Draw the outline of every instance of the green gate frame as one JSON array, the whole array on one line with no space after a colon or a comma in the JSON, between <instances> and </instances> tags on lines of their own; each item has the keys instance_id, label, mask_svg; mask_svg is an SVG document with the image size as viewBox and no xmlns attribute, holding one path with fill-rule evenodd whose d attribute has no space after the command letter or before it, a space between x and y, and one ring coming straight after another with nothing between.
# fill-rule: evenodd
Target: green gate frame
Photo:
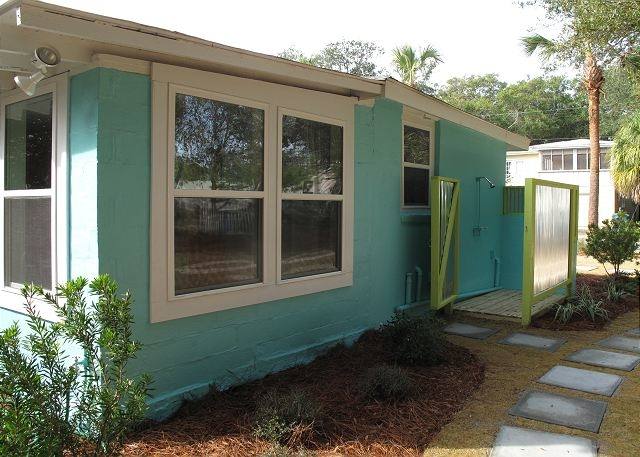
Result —
<instances>
[{"instance_id":1,"label":"green gate frame","mask_svg":"<svg viewBox=\"0 0 640 457\"><path fill-rule=\"evenodd\" d=\"M579 186L533 178L526 178L525 183L524 237L523 248L523 279L522 302L522 325L527 326L531 323L532 315L532 305L554 294L562 288L566 289L566 296L572 295L575 283L577 254L578 228L578 208ZM534 283L535 217L536 194L535 189L540 185L557 188L570 189L569 251L569 258L567 279L544 291L534 295Z\"/></svg>"},{"instance_id":2,"label":"green gate frame","mask_svg":"<svg viewBox=\"0 0 640 457\"><path fill-rule=\"evenodd\" d=\"M439 176L433 176L431 182L431 252L430 257L431 275L430 304L432 309L439 309L452 304L458 298L459 277L460 239L459 208L460 183L457 179ZM452 201L447 218L446 231L444 235L444 248L441 256L439 247L441 243L440 222L442 208L440 204L440 186L442 182L448 182L453 184ZM447 297L443 297L444 283L449 260L454 262L453 293ZM449 259L449 253L452 239L455 244L453 252L455 258Z\"/></svg>"}]
</instances>

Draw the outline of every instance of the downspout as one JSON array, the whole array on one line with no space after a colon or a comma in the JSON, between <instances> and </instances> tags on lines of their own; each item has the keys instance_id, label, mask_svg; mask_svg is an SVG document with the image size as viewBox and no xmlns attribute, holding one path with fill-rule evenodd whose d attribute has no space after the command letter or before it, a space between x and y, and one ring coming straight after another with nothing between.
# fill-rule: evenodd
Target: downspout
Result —
<instances>
[{"instance_id":1,"label":"downspout","mask_svg":"<svg viewBox=\"0 0 640 457\"><path fill-rule=\"evenodd\" d=\"M501 283L501 263L500 258L496 257L494 259L494 285L493 283L494 288L499 288Z\"/></svg>"}]
</instances>

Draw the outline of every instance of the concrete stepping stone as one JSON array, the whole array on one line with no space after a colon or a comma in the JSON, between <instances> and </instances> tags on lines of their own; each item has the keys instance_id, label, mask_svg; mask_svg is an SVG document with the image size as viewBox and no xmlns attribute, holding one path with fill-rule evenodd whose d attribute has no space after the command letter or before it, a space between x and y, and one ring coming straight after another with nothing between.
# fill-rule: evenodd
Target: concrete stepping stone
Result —
<instances>
[{"instance_id":1,"label":"concrete stepping stone","mask_svg":"<svg viewBox=\"0 0 640 457\"><path fill-rule=\"evenodd\" d=\"M502 426L495 441L490 457L593 457L597 457L597 444L590 439L568 435L545 432L510 426Z\"/></svg>"},{"instance_id":2,"label":"concrete stepping stone","mask_svg":"<svg viewBox=\"0 0 640 457\"><path fill-rule=\"evenodd\" d=\"M446 333L470 338L483 340L500 331L499 329L482 327L462 323L454 322L445 327L443 330Z\"/></svg>"},{"instance_id":3,"label":"concrete stepping stone","mask_svg":"<svg viewBox=\"0 0 640 457\"><path fill-rule=\"evenodd\" d=\"M566 360L574 362L583 363L589 365L615 369L626 371L631 371L635 369L638 364L640 364L640 357L614 352L595 349L582 349L566 357Z\"/></svg>"},{"instance_id":4,"label":"concrete stepping stone","mask_svg":"<svg viewBox=\"0 0 640 457\"><path fill-rule=\"evenodd\" d=\"M636 329L632 329L627 332L628 333L632 335L640 336L640 328L634 328Z\"/></svg>"},{"instance_id":5,"label":"concrete stepping stone","mask_svg":"<svg viewBox=\"0 0 640 457\"><path fill-rule=\"evenodd\" d=\"M511 415L544 422L597 433L607 408L607 403L604 402L566 396L548 392L538 391L527 391L514 407L510 409L509 414Z\"/></svg>"},{"instance_id":6,"label":"concrete stepping stone","mask_svg":"<svg viewBox=\"0 0 640 457\"><path fill-rule=\"evenodd\" d=\"M499 341L500 344L520 346L544 350L550 352L554 352L567 341L563 339L556 339L532 335L524 333L514 333Z\"/></svg>"},{"instance_id":7,"label":"concrete stepping stone","mask_svg":"<svg viewBox=\"0 0 640 457\"><path fill-rule=\"evenodd\" d=\"M556 365L537 381L541 383L600 395L612 396L624 379L617 375L559 365Z\"/></svg>"},{"instance_id":8,"label":"concrete stepping stone","mask_svg":"<svg viewBox=\"0 0 640 457\"><path fill-rule=\"evenodd\" d=\"M640 338L635 338L623 336L612 336L598 342L598 345L609 348L632 352L640 353Z\"/></svg>"}]
</instances>

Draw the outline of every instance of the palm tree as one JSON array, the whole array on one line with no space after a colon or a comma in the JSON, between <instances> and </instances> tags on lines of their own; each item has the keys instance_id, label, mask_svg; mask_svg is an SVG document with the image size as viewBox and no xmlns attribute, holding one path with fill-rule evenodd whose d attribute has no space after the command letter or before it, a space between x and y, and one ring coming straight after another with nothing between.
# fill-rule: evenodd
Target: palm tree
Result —
<instances>
[{"instance_id":1,"label":"palm tree","mask_svg":"<svg viewBox=\"0 0 640 457\"><path fill-rule=\"evenodd\" d=\"M614 137L614 145L611 151L611 172L615 187L618 192L625 197L632 199L636 204L640 204L640 111L627 118Z\"/></svg>"},{"instance_id":2,"label":"palm tree","mask_svg":"<svg viewBox=\"0 0 640 457\"><path fill-rule=\"evenodd\" d=\"M423 50L415 49L408 44L393 50L393 65L404 83L414 87L419 88L427 80L438 63L443 62L440 54L434 47L427 45ZM418 78L421 77L422 81Z\"/></svg>"},{"instance_id":3,"label":"palm tree","mask_svg":"<svg viewBox=\"0 0 640 457\"><path fill-rule=\"evenodd\" d=\"M589 225L597 225L599 220L598 214L599 196L600 130L600 99L602 87L604 82L603 69L587 45L583 51L584 61L583 85L588 95L588 108L590 151L590 181L589 202L588 221ZM538 51L543 58L547 60L564 52L563 44L550 40L538 34L522 38L522 43L525 51L529 56Z\"/></svg>"}]
</instances>

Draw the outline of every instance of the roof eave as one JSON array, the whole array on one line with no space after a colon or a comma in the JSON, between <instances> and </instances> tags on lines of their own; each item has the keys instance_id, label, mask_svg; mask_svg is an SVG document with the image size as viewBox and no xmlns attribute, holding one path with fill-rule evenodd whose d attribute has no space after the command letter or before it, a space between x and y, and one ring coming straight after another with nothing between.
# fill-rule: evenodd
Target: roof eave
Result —
<instances>
[{"instance_id":1,"label":"roof eave","mask_svg":"<svg viewBox=\"0 0 640 457\"><path fill-rule=\"evenodd\" d=\"M491 137L502 141L506 144L508 149L521 150L529 149L530 139L524 136L514 133L459 109L435 97L423 93L392 78L387 78L385 82L384 97L397 101L405 105L450 121L487 135Z\"/></svg>"}]
</instances>

